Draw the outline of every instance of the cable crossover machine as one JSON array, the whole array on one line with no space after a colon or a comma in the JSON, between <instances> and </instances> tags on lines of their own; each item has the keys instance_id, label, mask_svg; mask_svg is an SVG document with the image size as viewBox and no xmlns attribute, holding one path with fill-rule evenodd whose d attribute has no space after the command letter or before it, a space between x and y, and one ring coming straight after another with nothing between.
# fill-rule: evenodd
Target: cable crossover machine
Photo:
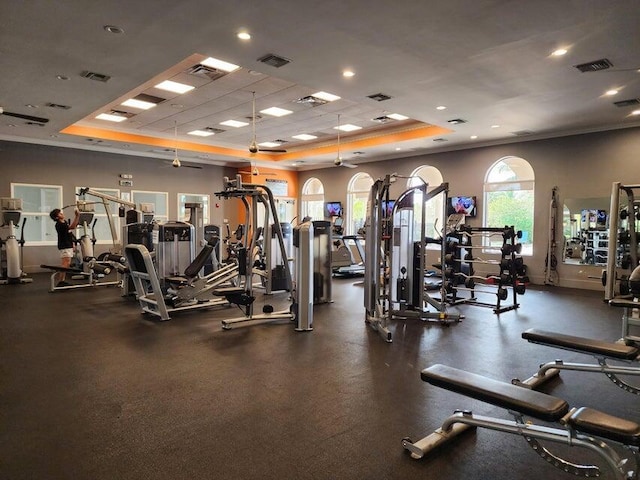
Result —
<instances>
[{"instance_id":1,"label":"cable crossover machine","mask_svg":"<svg viewBox=\"0 0 640 480\"><path fill-rule=\"evenodd\" d=\"M238 258L240 273L245 279L237 286L214 289L213 294L226 297L229 302L244 308L244 317L222 320L223 329L230 329L245 326L251 326L281 320L289 320L296 323L295 331L312 331L313 318L313 227L311 222L305 222L294 229L293 242L295 249L295 261L296 282L294 282L289 268L283 268L286 284L284 289L290 292L290 309L275 311L271 305L264 305L262 314L254 314L253 307L255 297L253 293L253 256L248 253L253 251L262 234L258 226L258 205L262 204L271 214L273 221L273 228L281 258L287 259L287 254L281 225L278 219L276 204L271 190L264 185L243 183L240 174L234 180L224 177L224 190L214 194L218 197L225 199L235 198L241 201L244 208L248 245L238 248Z\"/></svg>"},{"instance_id":2,"label":"cable crossover machine","mask_svg":"<svg viewBox=\"0 0 640 480\"><path fill-rule=\"evenodd\" d=\"M366 234L365 253L366 257L364 287L365 321L388 342L392 342L392 333L388 327L391 320L415 318L424 321L437 322L444 325L460 321L465 315L448 312L444 301L431 296L425 287L425 279L430 273L426 267L426 244L439 243L440 264L444 265L445 250L446 224L442 229L439 239L426 238L427 206L438 196L444 196L442 218L446 218L446 209L448 193L448 183L444 183L427 192L427 183L410 188L402 193L390 209L389 190L398 177L394 173L374 182L369 195L367 221L365 227ZM446 299L445 282L440 282L438 288L441 299ZM419 223L419 241L414 241L414 227ZM415 204L421 197L422 204L419 210ZM417 212L420 216L419 222L413 222Z\"/></svg>"}]
</instances>

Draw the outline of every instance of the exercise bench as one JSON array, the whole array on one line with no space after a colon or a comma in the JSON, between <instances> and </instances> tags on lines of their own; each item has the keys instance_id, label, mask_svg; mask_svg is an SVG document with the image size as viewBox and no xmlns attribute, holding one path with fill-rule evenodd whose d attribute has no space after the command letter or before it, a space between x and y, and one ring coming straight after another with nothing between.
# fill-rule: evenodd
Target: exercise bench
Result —
<instances>
[{"instance_id":1,"label":"exercise bench","mask_svg":"<svg viewBox=\"0 0 640 480\"><path fill-rule=\"evenodd\" d=\"M576 476L588 477L599 476L602 470L596 465L578 465L553 454L538 441L545 441L558 443L573 447L581 447L597 454L610 468L616 480L638 479L638 459L640 443L640 425L590 408L570 408L566 401L546 394L440 364L436 364L420 372L422 380L434 385L508 410L515 420L510 420L476 415L469 411L457 411L443 422L442 427L419 441L413 442L408 438L403 439L403 447L411 453L412 458L418 459L467 430L479 427L522 436L533 450L553 466ZM559 427L551 427L525 422L524 415L546 422L558 423ZM619 444L630 452L630 456L624 460L608 443Z\"/></svg>"},{"instance_id":2,"label":"exercise bench","mask_svg":"<svg viewBox=\"0 0 640 480\"><path fill-rule=\"evenodd\" d=\"M603 341L535 329L529 329L522 333L522 337L532 343L539 344L594 356L597 360L597 364L573 363L556 360L541 365L537 373L525 380L513 379L512 384L532 389L536 389L558 375L561 370L567 370L604 373L613 383L622 389L633 394L640 395L640 387L632 385L620 378L619 375L640 376L640 367L636 366L612 365L607 362L613 360L625 363L637 363L640 359L640 349L637 345Z\"/></svg>"}]
</instances>

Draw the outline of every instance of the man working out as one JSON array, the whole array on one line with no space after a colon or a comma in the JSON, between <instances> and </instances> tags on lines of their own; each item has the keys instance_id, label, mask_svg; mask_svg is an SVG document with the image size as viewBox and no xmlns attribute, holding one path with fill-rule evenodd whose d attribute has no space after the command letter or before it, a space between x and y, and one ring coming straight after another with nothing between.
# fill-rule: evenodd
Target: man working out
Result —
<instances>
[{"instance_id":1,"label":"man working out","mask_svg":"<svg viewBox=\"0 0 640 480\"><path fill-rule=\"evenodd\" d=\"M79 210L75 208L75 219L69 224L65 221L64 212L60 209L56 208L50 212L50 217L56 224L55 226L58 238L57 245L61 258L61 266L64 268L70 268L72 258L74 254L74 237L73 232L77 226L79 221ZM57 273L57 286L69 286L70 284L65 281L65 272L61 271Z\"/></svg>"}]
</instances>

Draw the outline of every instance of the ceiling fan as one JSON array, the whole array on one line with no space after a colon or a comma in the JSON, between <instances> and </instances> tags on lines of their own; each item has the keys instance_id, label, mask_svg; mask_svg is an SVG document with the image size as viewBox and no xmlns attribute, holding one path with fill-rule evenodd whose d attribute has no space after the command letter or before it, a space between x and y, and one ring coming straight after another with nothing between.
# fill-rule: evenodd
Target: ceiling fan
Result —
<instances>
[{"instance_id":1,"label":"ceiling fan","mask_svg":"<svg viewBox=\"0 0 640 480\"><path fill-rule=\"evenodd\" d=\"M263 175L264 176L276 176L276 174L271 172L265 172L261 173L256 165L252 165L251 167L250 165L250 171L238 171L238 173L243 174L255 176Z\"/></svg>"},{"instance_id":2,"label":"ceiling fan","mask_svg":"<svg viewBox=\"0 0 640 480\"><path fill-rule=\"evenodd\" d=\"M185 164L181 161L178 155L178 144L177 125L177 121L174 121L174 136L175 140L174 153L174 158L171 163L172 167L177 168L183 167L185 168L189 168L202 169L202 166Z\"/></svg>"},{"instance_id":3,"label":"ceiling fan","mask_svg":"<svg viewBox=\"0 0 640 480\"><path fill-rule=\"evenodd\" d=\"M340 114L337 114L338 119L338 123L337 127L338 131L337 140L337 155L334 161L334 165L340 167L357 168L357 165L346 163L343 160L340 153L340 142L341 138L340 133L341 132L340 128L341 124L340 123Z\"/></svg>"},{"instance_id":4,"label":"ceiling fan","mask_svg":"<svg viewBox=\"0 0 640 480\"><path fill-rule=\"evenodd\" d=\"M5 115L26 120L32 122L43 124L48 123L50 119L29 115L6 111L3 107L0 106L0 115Z\"/></svg>"},{"instance_id":5,"label":"ceiling fan","mask_svg":"<svg viewBox=\"0 0 640 480\"><path fill-rule=\"evenodd\" d=\"M252 93L252 114L251 118L252 130L252 138L248 148L250 153L254 154L258 152L283 153L287 153L285 149L269 149L259 148L256 139L256 113L255 94L255 90Z\"/></svg>"}]
</instances>

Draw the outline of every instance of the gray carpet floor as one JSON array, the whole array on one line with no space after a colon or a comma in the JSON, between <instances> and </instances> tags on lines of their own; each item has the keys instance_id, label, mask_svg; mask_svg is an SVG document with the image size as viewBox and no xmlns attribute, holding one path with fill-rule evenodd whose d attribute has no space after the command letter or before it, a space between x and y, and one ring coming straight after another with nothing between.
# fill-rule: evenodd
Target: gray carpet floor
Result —
<instances>
[{"instance_id":1,"label":"gray carpet floor","mask_svg":"<svg viewBox=\"0 0 640 480\"><path fill-rule=\"evenodd\" d=\"M429 385L420 379L420 370L432 364L442 363L506 381L531 375L540 363L558 358L591 362L591 357L528 343L519 337L530 326L608 340L620 338L622 312L603 303L602 293L547 287L531 288L520 300L520 309L496 315L489 308L461 306L450 309L467 315L463 321L447 327L413 320L392 322L394 341L386 344L364 321L363 288L357 279L334 279L334 303L314 307L314 332L298 333L288 321L223 332L220 321L241 314L235 307L176 313L170 322L158 322L141 314L137 302L121 297L118 288L105 287L48 293L48 275L39 274L32 284L0 286L0 479L262 479L459 479L570 478L538 457L522 438L482 429L465 436L428 458L413 461L401 446L402 437L409 436L416 440L436 429L454 409L472 409L475 413L511 419L504 410ZM575 406L588 406L640 422L640 398L616 387L601 374L567 372L545 389ZM266 298L259 294L258 303L284 303L283 295Z\"/></svg>"}]
</instances>

